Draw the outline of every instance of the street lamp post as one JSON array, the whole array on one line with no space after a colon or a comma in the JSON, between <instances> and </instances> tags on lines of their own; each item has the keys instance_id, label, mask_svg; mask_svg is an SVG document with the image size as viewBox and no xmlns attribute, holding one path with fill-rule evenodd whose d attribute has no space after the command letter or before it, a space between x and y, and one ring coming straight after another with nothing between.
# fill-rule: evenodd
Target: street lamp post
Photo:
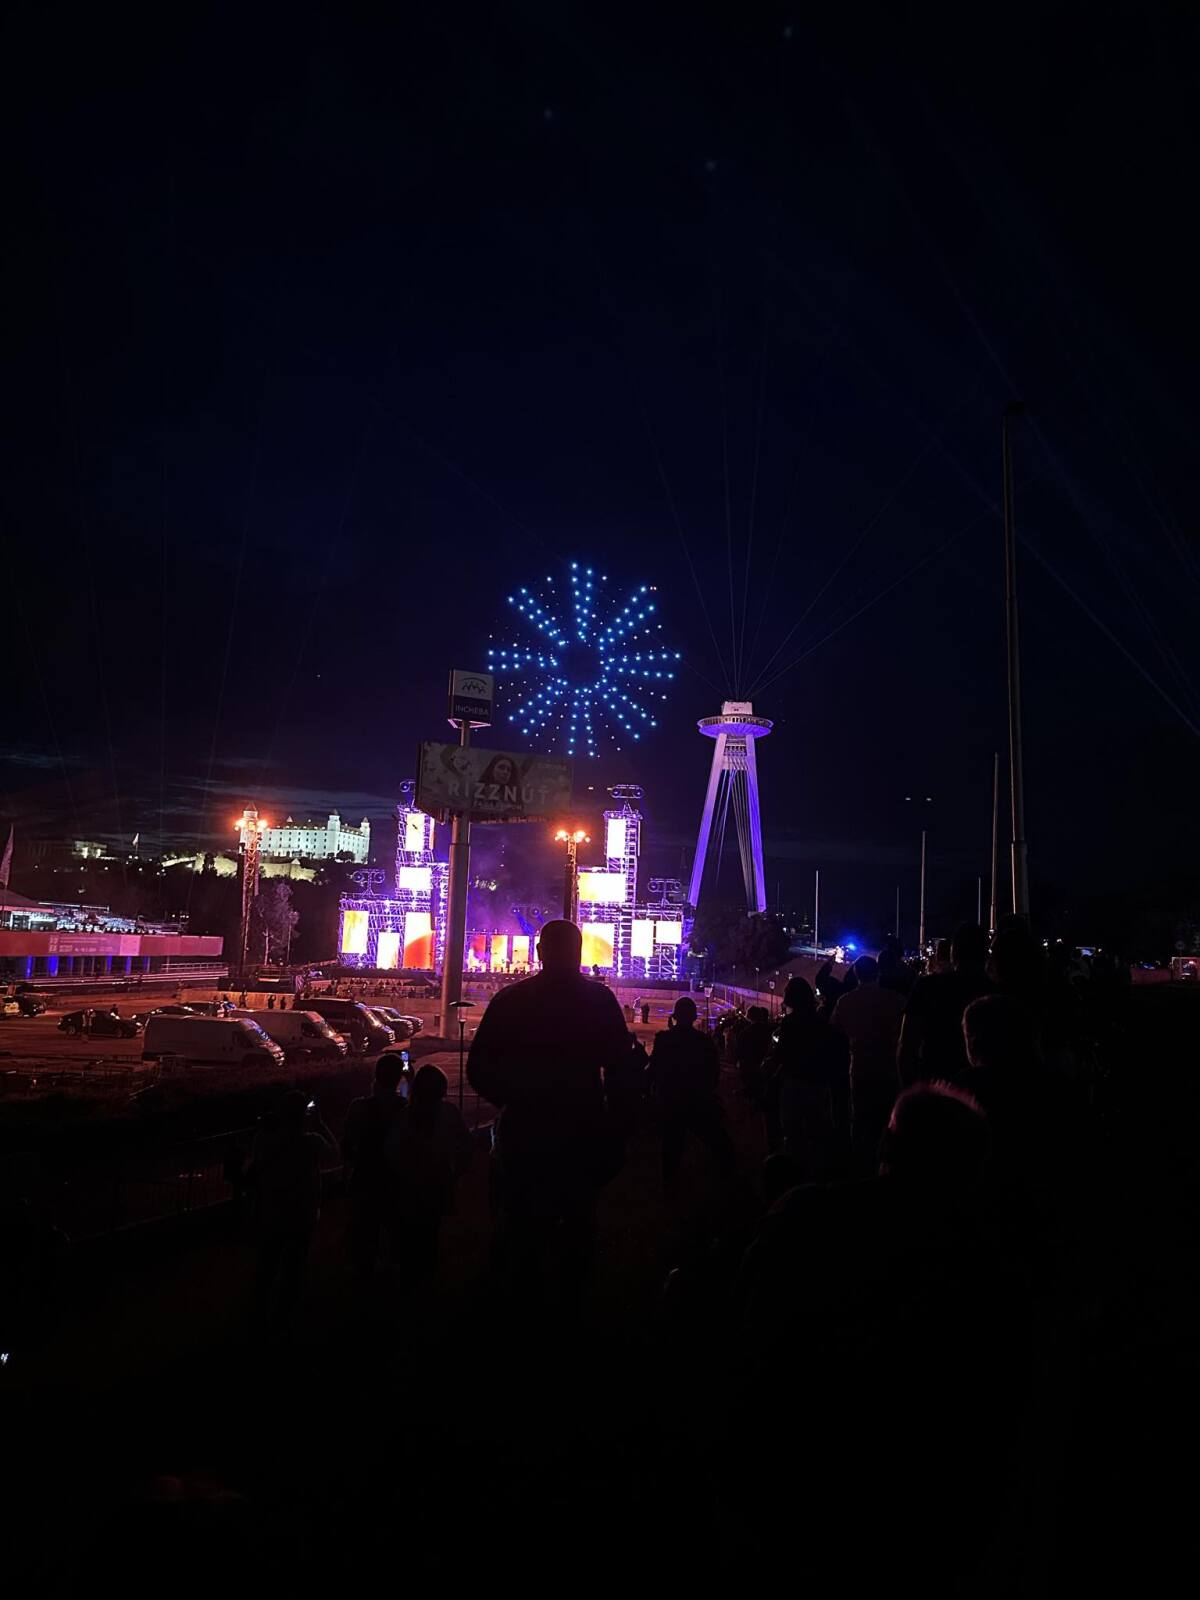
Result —
<instances>
[{"instance_id":1,"label":"street lamp post","mask_svg":"<svg viewBox=\"0 0 1200 1600\"><path fill-rule=\"evenodd\" d=\"M926 892L927 830L922 828L920 838L920 856L918 906L918 959L923 958L926 935L926 920L925 916ZM899 927L899 887L897 887L896 921ZM933 804L933 796L925 795L922 800L925 805ZM906 804L913 803L913 796L909 794L904 796Z\"/></svg>"},{"instance_id":2,"label":"street lamp post","mask_svg":"<svg viewBox=\"0 0 1200 1600\"><path fill-rule=\"evenodd\" d=\"M1020 415L1024 408L1019 402L1008 406L1004 412L1002 434L1003 498L1005 550L1005 582L1010 778L1012 824L1011 856L1012 862L1012 905L1016 916L1029 917L1028 850L1025 830L1020 666L1015 536L1010 435L1010 422Z\"/></svg>"},{"instance_id":3,"label":"street lamp post","mask_svg":"<svg viewBox=\"0 0 1200 1600\"><path fill-rule=\"evenodd\" d=\"M455 1015L459 1032L458 1108L461 1114L464 1105L465 1085L465 1043L466 1011L473 1007L474 1002L460 999L450 1003Z\"/></svg>"},{"instance_id":4,"label":"street lamp post","mask_svg":"<svg viewBox=\"0 0 1200 1600\"><path fill-rule=\"evenodd\" d=\"M578 919L578 880L577 863L578 847L580 843L591 842L584 829L559 828L554 836L556 841L565 844L566 850L563 895L563 919L575 923Z\"/></svg>"},{"instance_id":5,"label":"street lamp post","mask_svg":"<svg viewBox=\"0 0 1200 1600\"><path fill-rule=\"evenodd\" d=\"M261 838L268 826L267 819L259 816L256 808L248 806L233 825L238 832L243 860L241 910L239 937L239 980L244 982L248 958L251 915L259 887Z\"/></svg>"}]
</instances>

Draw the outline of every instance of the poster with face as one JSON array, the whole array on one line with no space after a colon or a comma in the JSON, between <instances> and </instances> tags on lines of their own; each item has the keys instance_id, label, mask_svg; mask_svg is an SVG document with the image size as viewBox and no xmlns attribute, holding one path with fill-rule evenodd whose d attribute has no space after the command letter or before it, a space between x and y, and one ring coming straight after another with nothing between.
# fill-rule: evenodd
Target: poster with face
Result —
<instances>
[{"instance_id":1,"label":"poster with face","mask_svg":"<svg viewBox=\"0 0 1200 1600\"><path fill-rule=\"evenodd\" d=\"M420 747L416 800L417 807L433 815L445 811L463 813L478 821L543 821L570 808L572 783L572 762L538 754L505 752L426 741Z\"/></svg>"}]
</instances>

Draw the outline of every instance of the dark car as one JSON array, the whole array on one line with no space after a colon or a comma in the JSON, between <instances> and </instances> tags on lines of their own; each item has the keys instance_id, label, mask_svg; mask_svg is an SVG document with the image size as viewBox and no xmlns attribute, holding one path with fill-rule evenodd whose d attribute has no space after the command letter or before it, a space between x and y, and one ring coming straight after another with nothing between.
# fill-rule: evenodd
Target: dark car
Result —
<instances>
[{"instance_id":1,"label":"dark car","mask_svg":"<svg viewBox=\"0 0 1200 1600\"><path fill-rule=\"evenodd\" d=\"M381 1017L394 1033L398 1043L412 1037L416 1030L413 1024L414 1019L406 1016L390 1006L375 1004L370 1009Z\"/></svg>"},{"instance_id":2,"label":"dark car","mask_svg":"<svg viewBox=\"0 0 1200 1600\"><path fill-rule=\"evenodd\" d=\"M112 1011L90 1010L81 1010L65 1015L58 1024L58 1030L72 1036L136 1038L141 1029L141 1024L134 1018L125 1018Z\"/></svg>"},{"instance_id":3,"label":"dark car","mask_svg":"<svg viewBox=\"0 0 1200 1600\"><path fill-rule=\"evenodd\" d=\"M188 1016L200 1014L199 1008L183 1004L169 1004L160 1007L156 1007L144 1012L137 1012L133 1014L133 1019L144 1028L149 1017L158 1014Z\"/></svg>"},{"instance_id":4,"label":"dark car","mask_svg":"<svg viewBox=\"0 0 1200 1600\"><path fill-rule=\"evenodd\" d=\"M30 993L18 993L5 997L0 1003L0 1016L7 1018L23 1018L36 1016L45 1012L46 1006L44 1001Z\"/></svg>"},{"instance_id":5,"label":"dark car","mask_svg":"<svg viewBox=\"0 0 1200 1600\"><path fill-rule=\"evenodd\" d=\"M396 1042L394 1032L373 1015L369 1008L359 1002L344 998L323 996L301 1001L301 1009L323 1017L335 1031L348 1037L352 1048L359 1051L385 1050Z\"/></svg>"}]
</instances>

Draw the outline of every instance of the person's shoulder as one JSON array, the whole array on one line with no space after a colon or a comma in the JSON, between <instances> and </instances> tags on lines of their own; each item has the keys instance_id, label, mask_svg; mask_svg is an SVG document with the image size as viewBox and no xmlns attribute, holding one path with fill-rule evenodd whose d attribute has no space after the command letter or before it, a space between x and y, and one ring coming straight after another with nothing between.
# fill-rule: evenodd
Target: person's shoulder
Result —
<instances>
[{"instance_id":1,"label":"person's shoulder","mask_svg":"<svg viewBox=\"0 0 1200 1600\"><path fill-rule=\"evenodd\" d=\"M498 988L491 998L486 1008L490 1012L501 1012L526 1004L536 997L543 984L542 974L534 974L515 983Z\"/></svg>"},{"instance_id":2,"label":"person's shoulder","mask_svg":"<svg viewBox=\"0 0 1200 1600\"><path fill-rule=\"evenodd\" d=\"M612 1011L623 1020L620 1004L612 990L606 985L585 978L581 977L581 991L586 997L585 1002L598 1012Z\"/></svg>"},{"instance_id":3,"label":"person's shoulder","mask_svg":"<svg viewBox=\"0 0 1200 1600\"><path fill-rule=\"evenodd\" d=\"M907 1007L915 1009L935 999L941 990L941 980L948 974L932 973L917 976L907 999Z\"/></svg>"}]
</instances>

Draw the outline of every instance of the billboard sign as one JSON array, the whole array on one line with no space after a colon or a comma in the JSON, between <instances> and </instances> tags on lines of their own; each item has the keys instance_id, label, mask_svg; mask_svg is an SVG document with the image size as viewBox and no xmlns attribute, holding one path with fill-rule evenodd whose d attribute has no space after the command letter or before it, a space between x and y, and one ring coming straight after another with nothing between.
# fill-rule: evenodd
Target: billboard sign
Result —
<instances>
[{"instance_id":1,"label":"billboard sign","mask_svg":"<svg viewBox=\"0 0 1200 1600\"><path fill-rule=\"evenodd\" d=\"M452 723L467 723L473 727L485 727L491 724L493 712L494 682L493 674L453 669L450 676L449 701L449 718Z\"/></svg>"},{"instance_id":2,"label":"billboard sign","mask_svg":"<svg viewBox=\"0 0 1200 1600\"><path fill-rule=\"evenodd\" d=\"M433 816L446 811L460 813L482 822L544 821L570 808L572 785L572 764L569 760L527 753L507 752L426 741L419 748L416 805Z\"/></svg>"}]
</instances>

